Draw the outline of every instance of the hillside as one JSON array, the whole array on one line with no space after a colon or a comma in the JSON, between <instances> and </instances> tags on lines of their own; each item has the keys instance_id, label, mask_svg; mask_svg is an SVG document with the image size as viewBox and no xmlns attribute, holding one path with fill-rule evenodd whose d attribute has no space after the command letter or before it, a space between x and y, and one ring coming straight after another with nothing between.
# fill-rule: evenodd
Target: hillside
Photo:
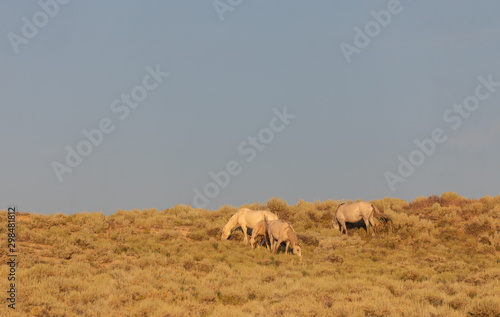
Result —
<instances>
[{"instance_id":1,"label":"hillside","mask_svg":"<svg viewBox=\"0 0 500 317\"><path fill-rule=\"evenodd\" d=\"M41 316L392 316L500 316L500 196L482 198L478 200L465 199L450 191L439 196L420 197L411 202L389 198L371 201L383 212L394 217L393 225L378 221L378 236L367 236L364 226L359 224L348 226L348 235L341 236L338 230L332 228L332 214L342 201L304 202L290 205L276 197L263 205L256 203L243 206L253 209L269 209L292 224L299 236L303 258L281 252L273 256L265 247L253 250L242 243L243 233L237 229L228 241L220 241L221 229L237 208L228 205L212 212L180 205L159 212L155 209L126 211L120 210L110 216L99 213L41 215L20 212L16 215L17 289L16 313L12 314L5 301L0 307L0 315ZM0 236L7 237L7 211L0 211ZM1 291L8 290L8 265L1 265ZM0 253L2 263L7 263L7 241L3 238Z\"/></svg>"}]
</instances>

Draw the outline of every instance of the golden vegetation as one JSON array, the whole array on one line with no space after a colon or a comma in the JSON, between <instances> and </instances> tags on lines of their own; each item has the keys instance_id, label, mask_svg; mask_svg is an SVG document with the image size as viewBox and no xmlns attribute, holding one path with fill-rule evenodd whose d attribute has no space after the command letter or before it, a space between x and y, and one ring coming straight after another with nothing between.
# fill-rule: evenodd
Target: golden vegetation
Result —
<instances>
[{"instance_id":1,"label":"golden vegetation","mask_svg":"<svg viewBox=\"0 0 500 317\"><path fill-rule=\"evenodd\" d=\"M402 200L389 198L373 201L379 210L394 217L394 224L378 222L378 237L367 236L363 224L355 224L348 227L348 235L340 236L338 229L332 229L332 213L342 201L306 202L302 200L292 206L278 198L271 199L266 206L258 203L242 206L255 209L268 208L293 225L301 242L303 259L281 252L273 256L266 248L254 249L242 244L243 233L236 230L229 241L220 241L221 229L237 208L225 206L214 212L179 205L159 212L155 209L126 211L120 210L108 217L101 213L43 215L22 213L17 214L17 315L26 316L266 316L500 316L500 196L469 200L451 192L440 196L420 197L409 203ZM1 290L7 290L8 266L2 265L0 271ZM7 214L4 210L0 215L1 222L0 235L7 236ZM7 263L7 242L3 238L0 253L2 263ZM0 315L6 316L8 307L5 302L0 308Z\"/></svg>"}]
</instances>

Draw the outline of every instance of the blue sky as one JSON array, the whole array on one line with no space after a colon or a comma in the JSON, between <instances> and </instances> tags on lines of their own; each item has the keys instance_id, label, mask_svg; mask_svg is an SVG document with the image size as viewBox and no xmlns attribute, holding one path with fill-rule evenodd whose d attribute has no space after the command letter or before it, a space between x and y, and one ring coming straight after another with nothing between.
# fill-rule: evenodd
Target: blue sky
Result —
<instances>
[{"instance_id":1,"label":"blue sky","mask_svg":"<svg viewBox=\"0 0 500 317\"><path fill-rule=\"evenodd\" d=\"M225 204L238 206L278 196L294 205L300 198L308 201L332 199L379 199L388 196L407 200L453 190L470 199L499 194L500 122L500 75L500 27L498 2L442 1L291 1L239 1L221 3L225 9L221 21L212 1L71 1L64 5L54 0L43 0L52 17L36 2L3 1L0 5L0 94L3 100L0 109L0 201L4 206L17 205L20 210L38 213L101 211L109 215L118 209L167 208L179 204L193 204L196 188L205 196L204 188L209 184L206 208L215 209ZM237 146L268 132L271 120L284 108L294 116L249 163ZM76 151L78 144L87 139L82 131L96 129L104 118L114 126L74 169L65 162L69 147ZM465 100L474 101L476 90L489 76L494 86L478 88L484 96L477 106L473 104L457 129L442 116ZM112 107L113 101L134 92L147 91L147 96L122 121ZM366 35L366 26L380 25L367 46L346 58L340 43L355 46L356 27ZM436 144L430 155L413 153L420 150L413 140L432 139L433 129L441 129L447 140ZM151 92L142 86L149 67L169 74ZM237 163L240 171L218 186L209 173L223 171L232 160ZM385 9L392 16L385 28L373 16ZM25 38L26 24L38 18L37 34ZM414 168L409 175L398 172L401 157ZM55 161L68 167L59 180L53 166ZM399 179L390 185L387 174ZM389 7L397 5L398 13L391 13ZM450 111L449 117L460 115Z\"/></svg>"}]
</instances>

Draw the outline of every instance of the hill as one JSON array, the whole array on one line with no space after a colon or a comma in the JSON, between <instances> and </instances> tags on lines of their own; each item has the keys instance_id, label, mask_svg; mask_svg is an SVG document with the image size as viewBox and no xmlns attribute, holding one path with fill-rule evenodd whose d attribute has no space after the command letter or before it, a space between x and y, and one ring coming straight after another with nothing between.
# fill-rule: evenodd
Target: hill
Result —
<instances>
[{"instance_id":1,"label":"hill","mask_svg":"<svg viewBox=\"0 0 500 317\"><path fill-rule=\"evenodd\" d=\"M304 202L290 205L278 198L273 198L264 205L256 203L243 206L253 209L269 209L294 225L302 247L303 259L281 252L273 256L265 247L253 250L242 243L243 233L237 229L228 241L220 241L221 229L237 208L228 205L212 212L180 205L159 212L155 209L126 211L120 210L109 216L99 213L41 215L20 212L16 217L17 287L16 310L14 314L5 301L0 307L0 315L69 316L341 316L500 316L500 196L482 198L478 200L465 199L450 191L439 196L420 197L411 202L390 198L371 201L383 212L394 217L393 225L378 222L378 236L367 236L363 224L348 226L348 235L341 236L338 230L332 228L332 215L341 201ZM1 265L0 284L2 291L9 289L9 266ZM7 237L7 211L1 211L0 236ZM2 239L0 254L2 263L8 263L7 240Z\"/></svg>"}]
</instances>

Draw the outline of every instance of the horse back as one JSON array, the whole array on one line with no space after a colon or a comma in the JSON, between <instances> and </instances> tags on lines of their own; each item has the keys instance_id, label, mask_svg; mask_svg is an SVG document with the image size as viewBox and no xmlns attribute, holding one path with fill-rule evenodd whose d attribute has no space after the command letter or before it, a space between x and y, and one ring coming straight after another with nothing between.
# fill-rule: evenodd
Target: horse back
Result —
<instances>
[{"instance_id":1,"label":"horse back","mask_svg":"<svg viewBox=\"0 0 500 317\"><path fill-rule=\"evenodd\" d=\"M360 220L365 217L369 217L373 214L373 209L370 203L364 202L352 203L354 204L344 205L340 206L337 212L336 217L337 219L341 219L348 222L356 222Z\"/></svg>"},{"instance_id":2,"label":"horse back","mask_svg":"<svg viewBox=\"0 0 500 317\"><path fill-rule=\"evenodd\" d=\"M241 212L239 222L240 224L245 223L246 227L252 228L257 225L257 223L263 220L264 220L264 214L268 220L268 221L277 219L276 215L266 210L253 210L247 209Z\"/></svg>"},{"instance_id":3,"label":"horse back","mask_svg":"<svg viewBox=\"0 0 500 317\"><path fill-rule=\"evenodd\" d=\"M290 225L286 222L282 220L278 219L279 220L275 220L268 223L268 228L270 235L272 235L276 240L281 239L288 238L289 234L289 232L293 232L293 230Z\"/></svg>"}]
</instances>

